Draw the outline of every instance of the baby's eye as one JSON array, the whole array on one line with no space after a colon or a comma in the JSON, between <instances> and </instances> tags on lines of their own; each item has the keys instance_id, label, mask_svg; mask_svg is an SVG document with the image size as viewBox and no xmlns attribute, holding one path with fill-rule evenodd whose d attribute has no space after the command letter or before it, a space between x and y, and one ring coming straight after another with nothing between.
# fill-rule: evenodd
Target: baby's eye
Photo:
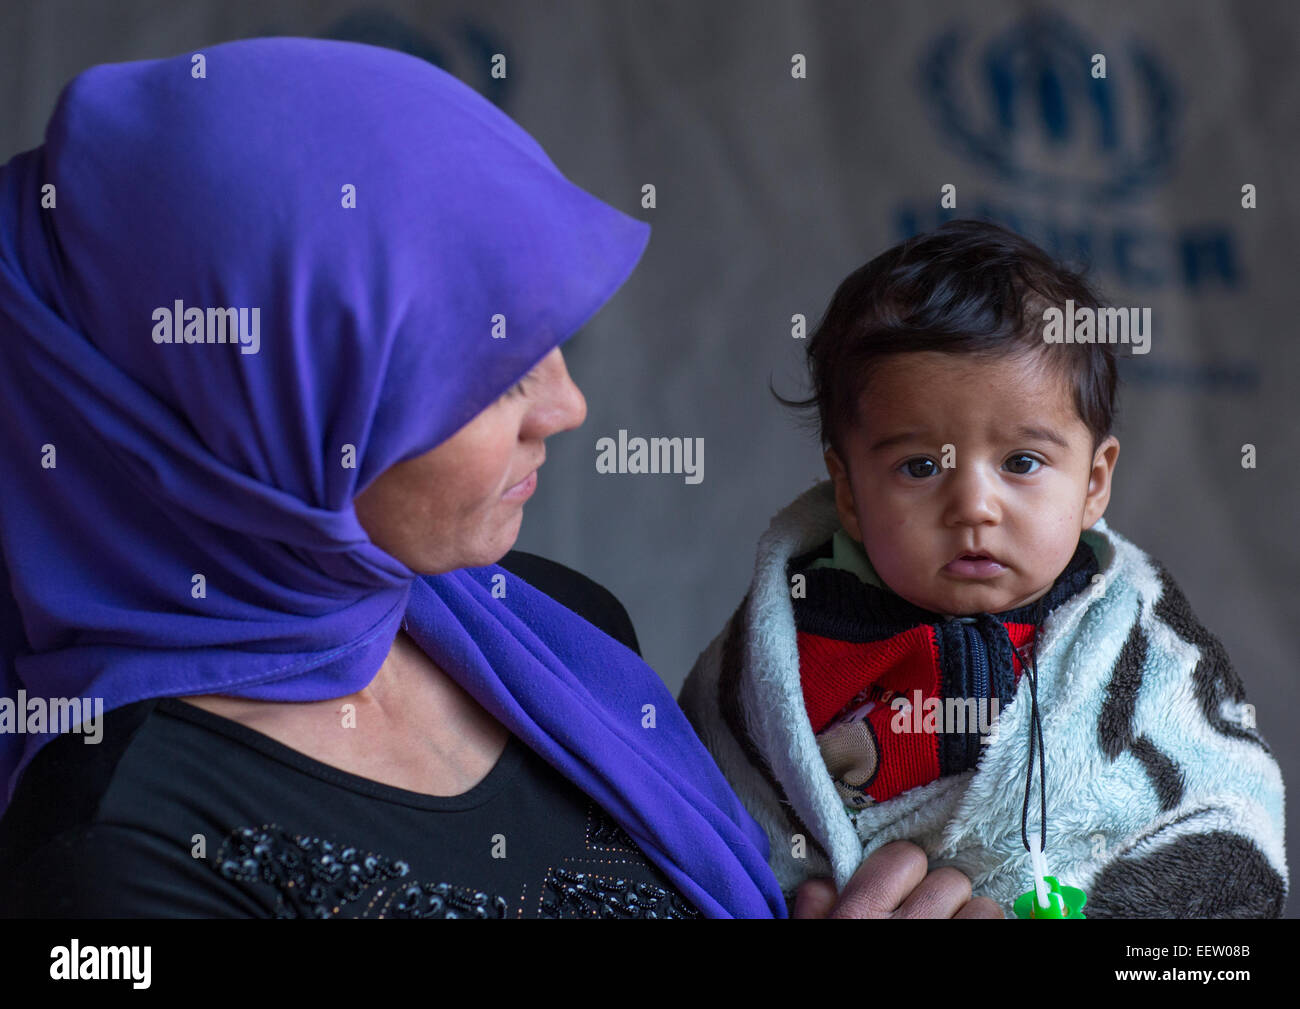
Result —
<instances>
[{"instance_id":1,"label":"baby's eye","mask_svg":"<svg viewBox=\"0 0 1300 1009\"><path fill-rule=\"evenodd\" d=\"M923 457L917 457L905 461L902 465L906 470L910 476L917 478L924 478L934 474L937 470L936 465L933 460Z\"/></svg>"},{"instance_id":2,"label":"baby's eye","mask_svg":"<svg viewBox=\"0 0 1300 1009\"><path fill-rule=\"evenodd\" d=\"M1027 475L1036 471L1036 468L1042 465L1040 461L1026 454L1020 454L1010 458L1007 463L1008 466L1012 467L1011 471L1017 475ZM1024 462L1032 463L1034 468L1025 469L1015 468L1019 465Z\"/></svg>"}]
</instances>

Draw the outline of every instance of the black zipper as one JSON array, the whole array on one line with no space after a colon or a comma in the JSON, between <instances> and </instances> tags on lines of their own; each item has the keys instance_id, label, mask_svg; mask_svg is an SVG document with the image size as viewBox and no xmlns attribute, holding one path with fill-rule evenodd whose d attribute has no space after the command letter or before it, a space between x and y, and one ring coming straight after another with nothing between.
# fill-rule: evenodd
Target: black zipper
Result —
<instances>
[{"instance_id":1,"label":"black zipper","mask_svg":"<svg viewBox=\"0 0 1300 1009\"><path fill-rule=\"evenodd\" d=\"M980 716L988 709L990 693L990 677L987 647L982 636L974 624L974 618L957 618L962 621L970 667L972 692L977 701L977 720L974 726L966 725L966 749L968 766L972 768L976 766L981 756Z\"/></svg>"}]
</instances>

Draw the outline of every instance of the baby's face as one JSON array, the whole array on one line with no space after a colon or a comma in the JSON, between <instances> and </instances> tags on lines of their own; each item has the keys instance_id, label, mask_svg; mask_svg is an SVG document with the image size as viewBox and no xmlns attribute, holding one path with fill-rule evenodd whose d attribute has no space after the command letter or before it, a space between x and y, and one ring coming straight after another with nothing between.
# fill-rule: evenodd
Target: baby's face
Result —
<instances>
[{"instance_id":1,"label":"baby's face","mask_svg":"<svg viewBox=\"0 0 1300 1009\"><path fill-rule=\"evenodd\" d=\"M1030 603L1044 595L1072 558L1081 533L1105 513L1119 442L1110 436L1093 453L1090 432L1076 412L1067 382L1042 370L1033 359L916 352L885 359L861 397L858 423L843 440L844 459L830 449L825 458L835 484L837 509L844 529L862 543L879 577L898 595L925 609L949 616L1000 612ZM960 561L964 554L983 552L993 561Z\"/></svg>"}]
</instances>

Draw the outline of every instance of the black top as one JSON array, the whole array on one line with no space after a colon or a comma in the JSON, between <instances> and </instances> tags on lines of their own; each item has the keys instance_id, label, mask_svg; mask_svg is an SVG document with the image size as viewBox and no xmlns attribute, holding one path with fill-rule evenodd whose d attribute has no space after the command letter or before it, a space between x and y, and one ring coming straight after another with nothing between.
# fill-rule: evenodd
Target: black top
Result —
<instances>
[{"instance_id":1,"label":"black top","mask_svg":"<svg viewBox=\"0 0 1300 1009\"><path fill-rule=\"evenodd\" d=\"M173 698L134 703L105 714L102 742L89 746L73 733L45 745L30 765L0 826L0 917L697 917L697 912L615 823L587 796L512 735L499 762L477 786L457 797L435 797L384 785L316 761L254 730ZM516 550L501 564L634 649L638 644L623 606L600 585L560 565Z\"/></svg>"}]
</instances>

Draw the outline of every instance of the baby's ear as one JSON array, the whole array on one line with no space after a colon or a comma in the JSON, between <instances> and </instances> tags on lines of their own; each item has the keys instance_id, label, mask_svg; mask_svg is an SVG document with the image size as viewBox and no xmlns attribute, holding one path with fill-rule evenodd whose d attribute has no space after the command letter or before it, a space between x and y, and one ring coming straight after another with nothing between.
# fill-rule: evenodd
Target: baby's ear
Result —
<instances>
[{"instance_id":1,"label":"baby's ear","mask_svg":"<svg viewBox=\"0 0 1300 1009\"><path fill-rule=\"evenodd\" d=\"M823 453L828 472L834 484L836 508L841 525L848 534L861 543L862 538L854 501L853 493L847 469L833 447L828 449Z\"/></svg>"},{"instance_id":2,"label":"baby's ear","mask_svg":"<svg viewBox=\"0 0 1300 1009\"><path fill-rule=\"evenodd\" d=\"M1114 469L1120 449L1119 440L1112 435L1107 437L1097 448L1089 478L1089 486L1086 494L1082 528L1088 529L1103 515L1109 502Z\"/></svg>"}]
</instances>

